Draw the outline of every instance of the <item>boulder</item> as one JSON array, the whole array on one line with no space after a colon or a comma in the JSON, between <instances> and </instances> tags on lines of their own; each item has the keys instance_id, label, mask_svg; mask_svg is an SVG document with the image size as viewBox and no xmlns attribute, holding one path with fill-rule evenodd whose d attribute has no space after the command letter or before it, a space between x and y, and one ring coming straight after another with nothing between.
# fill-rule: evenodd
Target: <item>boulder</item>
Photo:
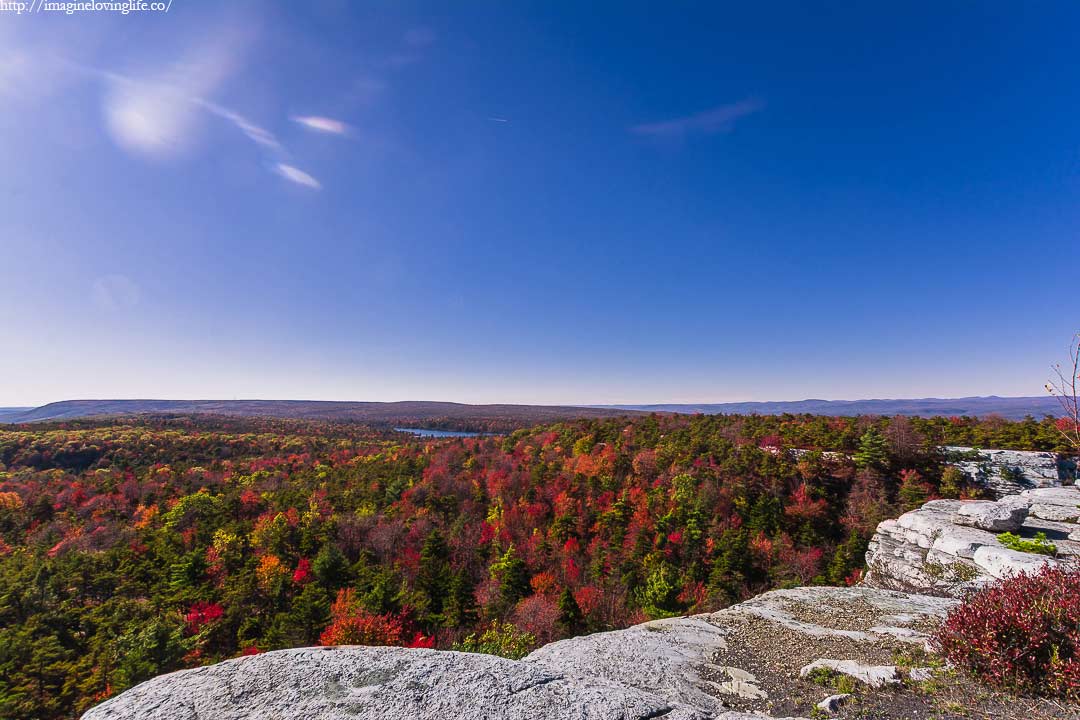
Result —
<instances>
[{"instance_id":1,"label":"boulder","mask_svg":"<svg viewBox=\"0 0 1080 720\"><path fill-rule=\"evenodd\" d=\"M976 501L967 503L958 508L954 517L954 522L961 525L966 525L993 532L1011 532L1019 529L1028 513L1028 506L1021 504Z\"/></svg>"},{"instance_id":2,"label":"boulder","mask_svg":"<svg viewBox=\"0 0 1080 720\"><path fill-rule=\"evenodd\" d=\"M622 630L576 637L548 644L528 655L523 662L531 665L574 675L583 675L625 684L661 695L672 702L699 707L716 712L724 707L714 688L702 676L700 665L710 660L713 652L726 646L725 630L711 621L711 616L700 615L652 621ZM738 680L726 674L721 682Z\"/></svg>"}]
</instances>

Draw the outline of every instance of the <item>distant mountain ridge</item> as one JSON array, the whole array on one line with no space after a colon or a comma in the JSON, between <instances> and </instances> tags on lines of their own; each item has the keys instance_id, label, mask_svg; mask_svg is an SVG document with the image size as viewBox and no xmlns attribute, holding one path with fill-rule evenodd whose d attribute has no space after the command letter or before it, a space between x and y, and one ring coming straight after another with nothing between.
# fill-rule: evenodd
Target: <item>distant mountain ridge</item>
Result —
<instances>
[{"instance_id":1,"label":"distant mountain ridge","mask_svg":"<svg viewBox=\"0 0 1080 720\"><path fill-rule=\"evenodd\" d=\"M1061 415L1061 409L1054 398L1048 396L1016 397L989 396L957 398L775 401L720 403L575 406L512 405L508 404L474 405L458 403L417 401L379 402L279 400L72 400L51 403L35 408L0 408L0 423L22 423L62 420L96 416L143 414L207 414L364 422L376 424L421 424L433 421L463 423L493 421L528 424L580 418L594 418L653 412L695 414L808 414L850 416L860 415L973 416L997 415L1014 420L1028 416Z\"/></svg>"},{"instance_id":2,"label":"distant mountain ridge","mask_svg":"<svg viewBox=\"0 0 1080 720\"><path fill-rule=\"evenodd\" d=\"M0 423L7 422L6 418L10 416L18 415L33 409L32 407L0 407Z\"/></svg>"},{"instance_id":3,"label":"distant mountain ridge","mask_svg":"<svg viewBox=\"0 0 1080 720\"><path fill-rule=\"evenodd\" d=\"M719 414L754 414L771 415L788 413L845 416L868 415L952 416L975 416L998 415L1008 419L1019 420L1030 414L1038 419L1046 415L1060 416L1061 408L1056 399L1050 396L1008 397L988 396L957 398L833 400L810 399L795 401L780 401L695 404L614 405L597 407L655 412Z\"/></svg>"},{"instance_id":4,"label":"distant mountain ridge","mask_svg":"<svg viewBox=\"0 0 1080 720\"><path fill-rule=\"evenodd\" d=\"M542 406L501 404L475 405L447 402L410 401L394 402L313 401L297 400L145 400L66 400L0 416L0 423L23 423L64 420L95 416L110 416L140 414L190 415L199 414L339 421L355 421L381 425L397 424L452 423L466 425L470 423L533 424L579 418L592 418L633 415L641 412L616 408L594 408L579 406Z\"/></svg>"}]
</instances>

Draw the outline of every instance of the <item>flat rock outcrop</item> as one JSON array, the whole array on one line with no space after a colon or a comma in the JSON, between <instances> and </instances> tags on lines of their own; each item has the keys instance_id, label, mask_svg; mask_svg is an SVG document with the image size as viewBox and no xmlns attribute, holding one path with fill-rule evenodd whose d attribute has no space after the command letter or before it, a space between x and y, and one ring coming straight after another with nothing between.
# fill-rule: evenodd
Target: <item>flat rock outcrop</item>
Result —
<instances>
[{"instance_id":1,"label":"flat rock outcrop","mask_svg":"<svg viewBox=\"0 0 1080 720\"><path fill-rule=\"evenodd\" d=\"M944 446L940 449L955 459L950 462L967 475L970 481L989 490L996 498L1016 494L1028 489L1058 487L1075 481L1077 469L1076 459L1064 457L1050 452L1024 451L991 449L987 450L958 446Z\"/></svg>"},{"instance_id":2,"label":"flat rock outcrop","mask_svg":"<svg viewBox=\"0 0 1080 720\"><path fill-rule=\"evenodd\" d=\"M704 717L691 709L676 708L661 698L633 688L587 677L571 678L561 671L485 655L398 648L348 646L282 650L161 676L141 684L85 713L83 720L257 720L354 720L358 718L380 718L386 720L443 720L447 718L524 720L552 718L631 720L661 717L683 720Z\"/></svg>"},{"instance_id":3,"label":"flat rock outcrop","mask_svg":"<svg viewBox=\"0 0 1080 720\"><path fill-rule=\"evenodd\" d=\"M520 661L464 653L396 648L343 647L282 650L156 677L88 711L82 720L253 720L257 718L292 720L495 718L502 720L556 718L610 720L760 720L766 710L774 716L808 716L829 692L798 676L801 668L820 660L845 663L842 667L880 667L890 664L898 649L923 647L929 631L956 601L951 599L903 594L879 589L815 587L770 592L717 613L654 621L622 630L572 638L545 646Z\"/></svg>"},{"instance_id":4,"label":"flat rock outcrop","mask_svg":"<svg viewBox=\"0 0 1080 720\"><path fill-rule=\"evenodd\" d=\"M1026 490L994 502L978 501L935 500L898 518L880 523L871 541L867 555L868 573L863 583L867 586L927 594L958 596L995 579L1059 562L1061 558L1080 556L1080 488L1069 486ZM1010 549L1000 542L1000 534L1006 530L1028 539L1041 531L1056 548L1056 557Z\"/></svg>"}]
</instances>

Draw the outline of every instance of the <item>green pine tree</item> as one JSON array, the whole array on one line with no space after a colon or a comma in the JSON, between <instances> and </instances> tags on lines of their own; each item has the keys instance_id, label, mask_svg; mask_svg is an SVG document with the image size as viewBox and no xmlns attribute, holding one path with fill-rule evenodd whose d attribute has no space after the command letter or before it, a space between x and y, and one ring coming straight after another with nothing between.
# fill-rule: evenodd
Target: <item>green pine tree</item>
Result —
<instances>
[{"instance_id":1,"label":"green pine tree","mask_svg":"<svg viewBox=\"0 0 1080 720\"><path fill-rule=\"evenodd\" d=\"M929 490L917 471L910 470L902 472L902 480L898 492L898 498L902 507L905 512L919 508L926 502L929 496Z\"/></svg>"},{"instance_id":2,"label":"green pine tree","mask_svg":"<svg viewBox=\"0 0 1080 720\"><path fill-rule=\"evenodd\" d=\"M417 587L425 595L427 612L436 622L443 613L445 603L448 597L452 578L449 559L449 550L441 533L436 528L428 534L421 550L417 575Z\"/></svg>"},{"instance_id":3,"label":"green pine tree","mask_svg":"<svg viewBox=\"0 0 1080 720\"><path fill-rule=\"evenodd\" d=\"M465 570L459 570L452 575L448 591L448 596L444 610L444 624L450 628L468 627L476 621L477 611L474 596L474 586Z\"/></svg>"},{"instance_id":4,"label":"green pine tree","mask_svg":"<svg viewBox=\"0 0 1080 720\"><path fill-rule=\"evenodd\" d=\"M565 632L572 635L578 633L581 629L583 625L583 617L582 612L571 590L567 587L562 590L558 600L558 607L559 613L558 622Z\"/></svg>"},{"instance_id":5,"label":"green pine tree","mask_svg":"<svg viewBox=\"0 0 1080 720\"><path fill-rule=\"evenodd\" d=\"M500 590L500 597L503 605L508 608L527 595L530 589L527 567L511 542L506 552L490 566L491 577L499 582Z\"/></svg>"},{"instance_id":6,"label":"green pine tree","mask_svg":"<svg viewBox=\"0 0 1080 720\"><path fill-rule=\"evenodd\" d=\"M853 530L845 542L838 546L834 555L826 571L826 579L829 584L836 585L843 585L851 572L863 566L864 558L868 543Z\"/></svg>"},{"instance_id":7,"label":"green pine tree","mask_svg":"<svg viewBox=\"0 0 1080 720\"><path fill-rule=\"evenodd\" d=\"M322 586L330 592L334 592L347 584L349 577L348 561L335 545L328 543L322 547L312 563L311 569L313 574Z\"/></svg>"},{"instance_id":8,"label":"green pine tree","mask_svg":"<svg viewBox=\"0 0 1080 720\"><path fill-rule=\"evenodd\" d=\"M858 451L854 454L854 461L859 468L871 468L883 471L888 466L889 458L888 442L876 427L872 426L861 437Z\"/></svg>"},{"instance_id":9,"label":"green pine tree","mask_svg":"<svg viewBox=\"0 0 1080 720\"><path fill-rule=\"evenodd\" d=\"M966 480L964 473L958 468L954 466L947 466L943 472L939 488L942 497L952 499L959 498L963 486Z\"/></svg>"}]
</instances>

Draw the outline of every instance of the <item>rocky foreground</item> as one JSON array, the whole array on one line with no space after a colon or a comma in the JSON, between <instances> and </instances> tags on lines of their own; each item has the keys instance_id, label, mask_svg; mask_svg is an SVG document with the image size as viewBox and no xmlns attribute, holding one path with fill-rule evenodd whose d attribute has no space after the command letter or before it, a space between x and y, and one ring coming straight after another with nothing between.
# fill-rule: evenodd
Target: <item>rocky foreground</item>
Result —
<instances>
[{"instance_id":1,"label":"rocky foreground","mask_svg":"<svg viewBox=\"0 0 1080 720\"><path fill-rule=\"evenodd\" d=\"M790 692L799 690L799 671L814 664L849 663L842 669L876 685L900 682L907 675L893 664L894 650L905 645L921 649L926 637L923 630L944 615L955 600L903 594L874 589L821 587L774 591L718 613L650 622L623 630L569 639L540 648L520 662L478 654L395 648L354 647L312 648L277 651L166 675L150 680L87 712L83 720L184 720L273 718L279 720L366 718L442 720L446 718L528 720L539 718L638 720L663 717L672 720L744 720L775 705L791 705ZM809 684L809 709L829 693Z\"/></svg>"},{"instance_id":2,"label":"rocky foreground","mask_svg":"<svg viewBox=\"0 0 1080 720\"><path fill-rule=\"evenodd\" d=\"M961 715L920 714L922 705L905 706L903 690L934 680L933 661L926 655L928 635L958 600L950 597L1001 576L1061 560L1007 549L998 538L1006 530L1025 536L1044 531L1063 556L1080 555L1080 505L1080 490L1070 487L1033 490L995 502L936 501L880 526L869 554L871 587L810 587L773 591L716 613L650 622L623 630L568 639L542 647L520 661L467 653L380 647L307 648L272 652L154 678L88 711L82 720L238 720L439 719L443 718L526 720L556 718L591 720L747 720L767 716L844 717L847 702L858 704L857 717L957 717ZM1008 702L996 717L1035 717ZM866 692L854 701L848 692L834 692L837 685ZM1077 717L1071 709L1053 710L1047 717ZM900 593L888 587L920 590Z\"/></svg>"}]
</instances>

